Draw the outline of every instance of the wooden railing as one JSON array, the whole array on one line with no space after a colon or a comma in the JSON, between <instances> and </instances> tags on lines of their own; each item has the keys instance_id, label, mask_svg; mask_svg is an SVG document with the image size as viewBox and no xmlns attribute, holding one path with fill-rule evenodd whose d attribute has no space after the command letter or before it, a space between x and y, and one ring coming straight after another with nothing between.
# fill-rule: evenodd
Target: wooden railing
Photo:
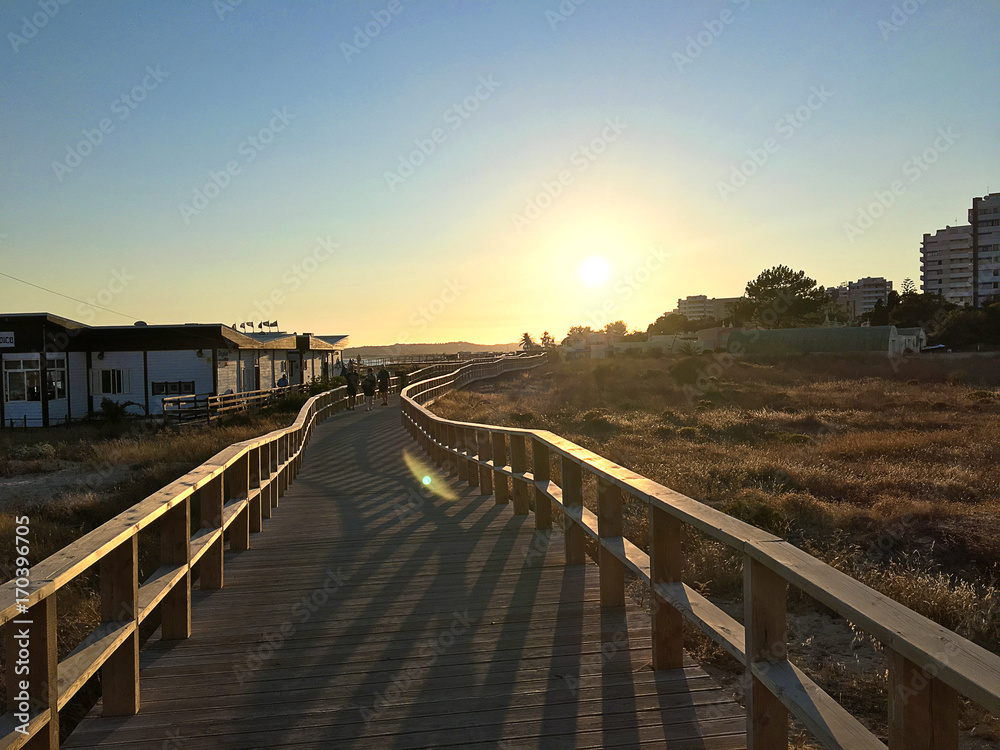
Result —
<instances>
[{"instance_id":1,"label":"wooden railing","mask_svg":"<svg viewBox=\"0 0 1000 750\"><path fill-rule=\"evenodd\" d=\"M201 589L217 589L223 587L225 544L232 551L249 550L251 534L259 532L302 465L302 456L317 423L346 406L345 386L309 398L291 426L227 447L211 459L28 570L25 574L0 586L0 626L5 630L7 711L0 719L0 748L57 748L59 743L59 711L100 669L104 716L132 715L139 710L139 625L158 610L163 640L185 639L191 634L192 571L197 563ZM96 566L99 574L102 623L62 660L57 659L57 592ZM146 530L159 536L159 566L146 580L139 582L139 534ZM25 537L30 541L31 518L27 518Z\"/></svg>"},{"instance_id":2,"label":"wooden railing","mask_svg":"<svg viewBox=\"0 0 1000 750\"><path fill-rule=\"evenodd\" d=\"M162 414L165 420L181 424L199 421L210 421L214 418L235 412L260 408L285 395L309 390L308 384L296 385L225 394L193 394L163 397L162 402Z\"/></svg>"},{"instance_id":3,"label":"wooden railing","mask_svg":"<svg viewBox=\"0 0 1000 750\"><path fill-rule=\"evenodd\" d=\"M1000 657L895 602L779 538L641 476L550 432L453 421L436 416L424 406L448 391L468 383L534 364L535 358L519 358L468 367L403 388L402 423L437 464L502 505L512 500L514 514L527 514L533 498L536 529L550 529L553 506L562 512L565 535L565 563L584 564L586 538L597 544L601 606L624 605L626 568L649 586L652 597L652 646L654 670L682 667L682 620L687 619L746 667L747 741L751 750L787 748L789 711L826 747L853 750L887 747L786 657L786 596L791 584L879 641L888 655L889 747L893 750L957 750L960 694L996 715L1000 714ZM683 582L682 532L687 526L734 549L743 556L744 618L743 625ZM627 498L645 504L649 515L648 554L623 535L622 505ZM584 482L596 482L597 515L583 505ZM552 481L552 462L558 461L560 481Z\"/></svg>"}]
</instances>

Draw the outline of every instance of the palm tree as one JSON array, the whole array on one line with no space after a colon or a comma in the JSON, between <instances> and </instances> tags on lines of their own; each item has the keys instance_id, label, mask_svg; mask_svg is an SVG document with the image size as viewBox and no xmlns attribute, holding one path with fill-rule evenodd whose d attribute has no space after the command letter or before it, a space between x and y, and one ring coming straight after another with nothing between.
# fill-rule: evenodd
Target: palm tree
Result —
<instances>
[{"instance_id":1,"label":"palm tree","mask_svg":"<svg viewBox=\"0 0 1000 750\"><path fill-rule=\"evenodd\" d=\"M544 331L541 337L541 346L545 349L550 349L555 347L555 342L554 338L548 331Z\"/></svg>"},{"instance_id":2,"label":"palm tree","mask_svg":"<svg viewBox=\"0 0 1000 750\"><path fill-rule=\"evenodd\" d=\"M524 332L521 338L520 344L523 350L526 351L535 348L536 345L530 333Z\"/></svg>"},{"instance_id":3,"label":"palm tree","mask_svg":"<svg viewBox=\"0 0 1000 750\"><path fill-rule=\"evenodd\" d=\"M678 348L678 354L682 356L695 356L701 353L701 350L697 342L686 340L681 342Z\"/></svg>"}]
</instances>

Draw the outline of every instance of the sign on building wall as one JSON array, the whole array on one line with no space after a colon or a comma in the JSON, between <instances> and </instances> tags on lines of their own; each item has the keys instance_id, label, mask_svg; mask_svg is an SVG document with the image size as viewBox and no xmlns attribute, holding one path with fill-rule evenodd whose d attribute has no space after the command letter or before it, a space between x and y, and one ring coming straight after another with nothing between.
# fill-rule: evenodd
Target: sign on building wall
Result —
<instances>
[{"instance_id":1,"label":"sign on building wall","mask_svg":"<svg viewBox=\"0 0 1000 750\"><path fill-rule=\"evenodd\" d=\"M0 348L15 348L15 337L13 332L0 332Z\"/></svg>"}]
</instances>

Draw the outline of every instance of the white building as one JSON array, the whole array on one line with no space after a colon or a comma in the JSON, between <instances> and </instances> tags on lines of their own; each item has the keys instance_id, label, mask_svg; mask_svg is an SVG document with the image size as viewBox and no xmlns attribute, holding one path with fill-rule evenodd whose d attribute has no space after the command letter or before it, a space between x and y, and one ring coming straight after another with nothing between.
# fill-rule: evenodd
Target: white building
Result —
<instances>
[{"instance_id":1,"label":"white building","mask_svg":"<svg viewBox=\"0 0 1000 750\"><path fill-rule=\"evenodd\" d=\"M844 284L831 290L831 294L837 303L846 309L850 319L854 319L873 310L878 300L882 300L883 304L887 304L889 291L892 291L892 282L882 277L865 277L855 281Z\"/></svg>"},{"instance_id":2,"label":"white building","mask_svg":"<svg viewBox=\"0 0 1000 750\"><path fill-rule=\"evenodd\" d=\"M285 333L247 335L220 324L148 325L93 327L46 313L0 315L0 361L2 365L3 394L0 404L0 425L48 426L86 417L99 409L103 399L129 404L133 414L161 414L163 397L178 395L233 393L272 388L284 374L291 385L333 374L333 366L348 337Z\"/></svg>"},{"instance_id":3,"label":"white building","mask_svg":"<svg viewBox=\"0 0 1000 750\"><path fill-rule=\"evenodd\" d=\"M921 246L921 287L923 292L940 294L955 304L979 307L985 300L1000 293L1000 193L993 193L984 197L975 197L968 214L970 224L942 229L932 234L924 234Z\"/></svg>"},{"instance_id":4,"label":"white building","mask_svg":"<svg viewBox=\"0 0 1000 750\"><path fill-rule=\"evenodd\" d=\"M678 300L677 307L673 312L683 314L689 319L701 319L710 318L720 320L730 315L730 305L740 299L739 297L725 298L709 298L705 295L694 295Z\"/></svg>"}]
</instances>

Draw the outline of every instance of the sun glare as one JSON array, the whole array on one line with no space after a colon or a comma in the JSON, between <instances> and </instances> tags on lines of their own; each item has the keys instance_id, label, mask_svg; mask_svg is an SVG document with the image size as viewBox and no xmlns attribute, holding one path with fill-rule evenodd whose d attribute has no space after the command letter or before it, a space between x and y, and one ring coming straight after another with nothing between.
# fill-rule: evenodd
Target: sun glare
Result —
<instances>
[{"instance_id":1,"label":"sun glare","mask_svg":"<svg viewBox=\"0 0 1000 750\"><path fill-rule=\"evenodd\" d=\"M587 285L598 285L607 280L609 273L609 267L607 261L603 258L594 256L586 259L580 266L580 277Z\"/></svg>"}]
</instances>

